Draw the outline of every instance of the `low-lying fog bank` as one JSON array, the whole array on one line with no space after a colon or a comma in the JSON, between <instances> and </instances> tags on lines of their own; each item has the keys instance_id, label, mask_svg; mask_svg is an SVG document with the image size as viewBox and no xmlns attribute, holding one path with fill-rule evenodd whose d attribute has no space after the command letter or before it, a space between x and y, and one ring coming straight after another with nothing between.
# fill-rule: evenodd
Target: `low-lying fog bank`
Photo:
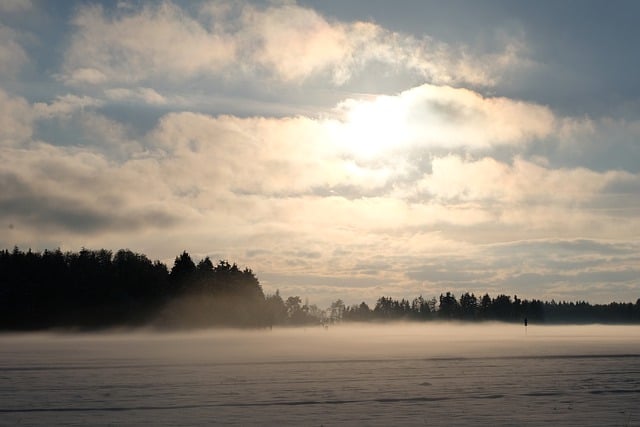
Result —
<instances>
[{"instance_id":1,"label":"low-lying fog bank","mask_svg":"<svg viewBox=\"0 0 640 427\"><path fill-rule=\"evenodd\" d=\"M96 363L101 359L129 361L141 360L198 363L233 363L299 361L366 360L438 358L577 356L640 354L640 326L589 325L585 326L529 326L495 323L471 324L431 323L425 324L400 323L396 324L336 325L325 329L320 327L298 328L275 328L271 330L204 330L192 332L159 333L143 331L126 332L64 334L46 333L0 335L2 365L38 363L45 358L49 364L75 364Z\"/></svg>"}]
</instances>

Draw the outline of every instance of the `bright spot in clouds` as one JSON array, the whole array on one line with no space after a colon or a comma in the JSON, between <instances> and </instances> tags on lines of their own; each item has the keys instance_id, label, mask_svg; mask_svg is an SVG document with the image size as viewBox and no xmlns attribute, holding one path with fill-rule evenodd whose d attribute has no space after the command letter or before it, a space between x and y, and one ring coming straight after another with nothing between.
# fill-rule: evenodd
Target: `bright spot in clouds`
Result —
<instances>
[{"instance_id":1,"label":"bright spot in clouds","mask_svg":"<svg viewBox=\"0 0 640 427\"><path fill-rule=\"evenodd\" d=\"M394 148L398 148L409 139L407 133L409 129L407 120L407 114L402 104L392 97L384 96L378 96L374 100L362 101L348 100L338 105L338 110L343 112L345 117L341 127L342 135L336 136L339 140L344 141L353 152L355 156L368 159L382 155L388 155Z\"/></svg>"},{"instance_id":2,"label":"bright spot in clouds","mask_svg":"<svg viewBox=\"0 0 640 427\"><path fill-rule=\"evenodd\" d=\"M425 84L405 91L397 95L381 95L359 99L348 99L337 105L336 112L341 117L339 124L329 123L334 139L349 149L358 158L368 159L393 154L402 155L414 147L454 149L464 148L471 151L503 145L521 145L529 141L549 136L557 126L552 112L545 107L504 98L484 97L470 90Z\"/></svg>"}]
</instances>

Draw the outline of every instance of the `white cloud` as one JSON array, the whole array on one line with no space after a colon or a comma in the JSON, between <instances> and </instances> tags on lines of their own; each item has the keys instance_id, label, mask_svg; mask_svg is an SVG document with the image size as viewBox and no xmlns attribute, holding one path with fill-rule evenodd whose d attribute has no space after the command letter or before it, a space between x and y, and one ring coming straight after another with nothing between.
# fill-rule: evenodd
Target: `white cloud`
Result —
<instances>
[{"instance_id":1,"label":"white cloud","mask_svg":"<svg viewBox=\"0 0 640 427\"><path fill-rule=\"evenodd\" d=\"M216 117L190 113L170 113L140 142L130 140L124 126L93 113L85 113L82 118L87 146L75 148L107 161L98 174L105 186L115 185L126 199L153 206L159 199L169 211L186 209L198 218L194 223L220 221L225 224L225 231L214 226L212 230L231 236L246 228L257 234L270 229L282 233L299 234L319 239L318 230L323 230L323 247L333 240L354 242L354 235L367 235L375 241L383 234L437 227L465 227L472 240L477 225L525 226L542 233L570 224L571 233L599 234L612 231L610 212L590 211L589 207L607 196L607 188L619 182L639 180L635 175L619 172L600 173L584 169L553 169L518 157L509 165L488 157L472 160L453 155L432 158L432 171L416 181L405 181L390 185L401 171L394 164L362 166L345 156L332 141L323 121L301 118L280 119ZM151 191L125 182L148 183L157 190ZM94 188L89 191L80 190L73 193L95 196L101 192ZM69 162L73 157L66 150L57 155ZM343 188L351 188L355 197L345 197ZM41 166L29 165L19 169L29 170ZM343 230L334 235L327 233L330 229ZM75 187L67 182L63 188L70 190ZM628 217L625 226L631 226L634 220ZM317 189L338 190L335 194Z\"/></svg>"},{"instance_id":2,"label":"white cloud","mask_svg":"<svg viewBox=\"0 0 640 427\"><path fill-rule=\"evenodd\" d=\"M340 85L351 79L355 74L362 73L372 64L383 64L392 72L409 72L435 84L469 83L475 85L494 86L503 70L526 64L520 57L524 49L521 39L507 39L503 51L486 55L473 55L466 46L452 46L427 37L421 39L388 30L374 23L357 21L353 22L330 21L313 10L293 4L270 6L265 9L248 6L243 9L241 30L236 34L241 43L250 40L250 44L242 49L250 52L249 61L272 71L277 77L286 81L300 81L319 73L328 72L334 83Z\"/></svg>"},{"instance_id":3,"label":"white cloud","mask_svg":"<svg viewBox=\"0 0 640 427\"><path fill-rule=\"evenodd\" d=\"M294 4L277 4L264 8L242 3L233 5L225 2L206 3L195 17L169 1L161 4L148 4L139 9L123 8L107 13L99 6L82 7L74 20L76 30L65 56L62 77L69 84L134 83L159 78L176 80L204 75L232 79L268 77L287 82L299 83L313 76L328 74L335 85L343 84L359 73L365 73L369 65L382 64L393 72L407 72L433 83L444 84L467 83L484 86L494 85L503 71L527 63L521 59L523 42L518 39L507 40L502 51L484 55L476 55L464 46L451 46L428 38L420 39L387 30L373 23L331 21L311 9Z\"/></svg>"},{"instance_id":4,"label":"white cloud","mask_svg":"<svg viewBox=\"0 0 640 427\"><path fill-rule=\"evenodd\" d=\"M423 85L403 92L395 96L379 96L374 99L357 100L352 99L342 102L336 109L342 120L332 128L335 132L333 137L341 142L347 150L351 150L356 156L370 158L405 152L411 147L479 150L504 145L517 147L532 140L548 137L556 128L556 119L549 109L539 105L517 101L506 98L486 98L473 91L442 86Z\"/></svg>"},{"instance_id":5,"label":"white cloud","mask_svg":"<svg viewBox=\"0 0 640 427\"><path fill-rule=\"evenodd\" d=\"M242 13L243 37L247 37L258 46L251 51L252 61L271 70L283 80L296 80L303 79L317 71L335 67L351 54L350 40L344 25L332 25L315 11L294 5L283 5L262 10L252 7L246 7Z\"/></svg>"},{"instance_id":6,"label":"white cloud","mask_svg":"<svg viewBox=\"0 0 640 427\"><path fill-rule=\"evenodd\" d=\"M517 157L511 165L500 162L488 157L476 161L463 159L459 156L450 155L432 160L432 173L428 174L418 183L418 187L430 195L442 199L453 199L477 201L493 201L503 203L526 203L530 205L553 203L570 205L591 200L597 196L602 190L613 182L623 180L631 176L629 173L610 171L602 174L582 168L570 169L550 169Z\"/></svg>"},{"instance_id":7,"label":"white cloud","mask_svg":"<svg viewBox=\"0 0 640 427\"><path fill-rule=\"evenodd\" d=\"M166 2L155 5L146 5L136 12L128 13L127 9L120 9L109 17L101 6L82 7L73 21L76 30L72 37L71 44L66 53L63 69L63 78L68 84L99 83L104 81L130 83L137 82L156 75L170 79L192 77L199 73L216 71L225 67L232 61L235 54L234 42L221 34L210 32L176 5Z\"/></svg>"},{"instance_id":8,"label":"white cloud","mask_svg":"<svg viewBox=\"0 0 640 427\"><path fill-rule=\"evenodd\" d=\"M412 147L482 147L504 144L520 146L531 139L548 137L561 122L547 108L500 98L484 98L468 90L423 85L393 97L387 96L369 100L352 100L340 106L344 119L297 117L274 119L255 117L212 116L193 113L169 113L143 139L134 139L125 125L92 111L102 103L94 98L68 95L30 107L26 101L3 94L4 140L22 140L30 138L33 117L48 118L75 117L70 123L82 136L78 145L65 150L43 145L33 153L33 159L59 160L57 167L14 162L17 177L27 170L51 170L53 183L99 207L92 199L103 192L99 186L115 186L122 194L117 198L126 212L129 201L136 200L135 210L161 202L168 212L184 214L195 224L226 223L227 229L211 228L232 238L239 230L251 228L254 234L274 230L318 238L318 230L340 229L335 241L354 241L354 235L370 235L375 240L384 234L429 229L467 229L470 240L487 238L475 226L526 227L536 233L555 232L560 228L600 238L610 231L619 237L624 227L632 227L638 221L633 216L600 209L614 196L617 207L629 206L629 194L612 194L613 188L631 188L639 176L621 171L598 172L584 168L556 169L542 158L531 160L516 156L509 164L486 155L476 160L462 155L433 156L429 162L430 171L422 174L410 157ZM398 134L403 135L405 150L373 158L360 155L360 150L372 148L359 142L375 135L382 143ZM62 178L75 160L87 162L81 153L103 162L90 173L87 169L70 182ZM125 88L107 93L110 97L145 95ZM126 182L145 183L155 188L152 192ZM74 188L88 182L100 183L86 189ZM115 198L110 189L101 201ZM50 190L49 197L62 192ZM506 124L492 128L494 122Z\"/></svg>"},{"instance_id":9,"label":"white cloud","mask_svg":"<svg viewBox=\"0 0 640 427\"><path fill-rule=\"evenodd\" d=\"M244 119L228 116L215 118L205 115L189 113L174 113L164 117L147 139L176 157L189 160L193 170L199 170L206 175L197 180L215 186L226 185L230 191L250 194L293 195L310 192L315 187L333 187L344 183L360 188L370 188L383 184L388 170L367 170L360 167L351 160L340 157L336 150L336 146L323 122L303 117L279 119L249 118Z\"/></svg>"}]
</instances>

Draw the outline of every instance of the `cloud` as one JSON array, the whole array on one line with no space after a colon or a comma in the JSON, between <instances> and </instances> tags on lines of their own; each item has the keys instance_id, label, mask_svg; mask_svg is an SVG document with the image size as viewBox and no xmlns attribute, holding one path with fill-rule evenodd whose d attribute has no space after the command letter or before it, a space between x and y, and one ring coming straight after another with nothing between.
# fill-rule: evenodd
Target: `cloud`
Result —
<instances>
[{"instance_id":1,"label":"cloud","mask_svg":"<svg viewBox=\"0 0 640 427\"><path fill-rule=\"evenodd\" d=\"M37 103L32 107L40 121L72 117L68 125L83 138L63 148L41 143L28 157L9 150L3 153L6 160L13 157L12 173L27 182L45 182L46 193L35 192L28 200L52 200L58 193L69 207L67 191L79 198L77 206L94 206L107 211L115 199L125 212L143 212L147 205L152 213L160 200L170 218L183 216L194 224L223 221L229 229L211 228L230 237L244 226L273 238L284 233L318 239L317 230L340 230L323 235L321 247L311 252L324 254L333 241L355 242L354 235L382 236L438 229L460 240L487 239L486 232L506 226L512 236L538 236L559 230L599 237L614 229L617 236L637 222L631 202L636 175L618 171L597 172L583 168L554 169L542 161L516 157L508 163L486 155L477 159L462 154L432 155L423 166L411 162L411 148L402 154L362 160L359 141L371 133L356 134L351 119L297 117L275 118L220 116L192 113L170 113L163 116L148 134L135 138L126 126L93 110L100 102L92 98L67 95L48 104ZM422 86L393 97L383 97L386 111L398 112L414 137L406 140L419 146L443 128L453 132L448 122L460 114L480 130L502 115L506 117L522 116L522 130L510 129L478 145L494 143L524 144L527 140L549 134L557 120L543 108L540 123L521 104L484 98L465 90ZM425 125L422 118L443 93L445 117ZM33 114L25 101L11 99L24 114L15 116L5 130ZM378 109L379 99L354 101L350 108ZM617 213L597 208L616 194ZM477 144L469 127L459 129L472 148ZM370 127L376 129L382 118L376 113L369 116ZM283 253L302 254L310 248L283 249ZM377 252L390 245L386 243L374 246ZM493 236L498 239L505 234L504 229ZM29 126L22 137L29 137ZM309 258L295 257L306 263Z\"/></svg>"},{"instance_id":2,"label":"cloud","mask_svg":"<svg viewBox=\"0 0 640 427\"><path fill-rule=\"evenodd\" d=\"M139 155L144 152L143 144L129 136L129 131L126 125L114 120L108 118L98 113L86 112L76 118L78 125L77 131L79 136L81 136L81 145L89 147L93 151L102 153L108 160L119 163L134 159Z\"/></svg>"},{"instance_id":3,"label":"cloud","mask_svg":"<svg viewBox=\"0 0 640 427\"><path fill-rule=\"evenodd\" d=\"M411 157L418 150L459 148L474 151L503 145L520 147L565 132L567 120L557 118L545 107L502 98L487 98L465 89L423 85L392 96L347 100L337 107L338 118L293 117L274 119L255 117L213 116L195 113L168 113L143 138L133 137L126 126L94 111L105 102L88 96L64 95L49 103L35 103L31 108L24 100L1 93L6 98L3 130L5 139L29 139L32 121L75 117L70 125L81 132L80 146L121 166L144 160L153 166L158 182L178 200L182 200L205 212L220 203L258 204L262 199L268 208L260 215L287 218L306 217L311 222L325 223L327 218L345 218L349 227L386 229L401 223L406 227L440 224L467 226L496 221L511 225L528 224L543 229L571 212L574 224L584 228L591 221L604 221L612 212L584 210L598 208L613 196L627 198L638 178L635 174L619 171L598 172L584 168L553 168L543 159L517 156L510 161L501 161L488 155L475 159L468 154L430 155L420 165ZM104 91L110 98L125 99L162 96L149 88L115 88ZM624 207L624 199L615 202Z\"/></svg>"},{"instance_id":4,"label":"cloud","mask_svg":"<svg viewBox=\"0 0 640 427\"><path fill-rule=\"evenodd\" d=\"M435 87L424 85L394 96L383 96L370 100L348 100L339 105L340 119L299 117L276 119L257 118L217 117L191 113L172 113L164 116L147 140L173 156L187 157L194 166L202 164L207 176L202 176L199 182L232 183L230 190L239 194L266 194L282 197L319 195L355 197L382 195L390 191L392 185L399 194L404 187L400 181L408 179L408 168L415 168L410 158L415 149L463 147L472 150L498 145L521 145L532 139L545 137L554 130L555 117L546 108L502 99L484 98L467 90ZM432 159L430 166L436 171L417 184L418 188L404 188L409 192L429 193L433 196L447 198L443 191L450 192L451 199L470 192L466 185L476 186L470 191L480 193L480 199L487 198L489 192L500 192L500 199L514 197L523 189L547 188L547 183L528 184L528 178L546 179L549 187L561 184L564 176L547 175L534 163L516 160L512 187L503 188L491 178L508 178L508 167L490 159L474 164L466 164L456 156ZM580 180L587 177L597 181L598 176L574 170L571 185L581 187ZM580 191L592 191L588 188L573 188L573 201ZM493 184L493 188L480 188L482 179ZM207 167L213 158L221 165L216 168ZM496 125L513 121L509 127Z\"/></svg>"},{"instance_id":5,"label":"cloud","mask_svg":"<svg viewBox=\"0 0 640 427\"><path fill-rule=\"evenodd\" d=\"M105 101L93 97L68 94L63 96L59 96L50 103L36 102L31 107L30 112L37 126L35 136L43 138L50 144L68 147L84 148L96 152L100 152L112 161L125 161L143 150L141 143L131 136L133 132L123 123L109 118L99 112Z\"/></svg>"},{"instance_id":6,"label":"cloud","mask_svg":"<svg viewBox=\"0 0 640 427\"><path fill-rule=\"evenodd\" d=\"M261 7L245 3L207 2L194 15L169 1L158 4L148 3L136 9L122 7L110 12L99 6L82 6L73 21L75 30L66 53L60 77L68 84L133 84L158 79L174 81L205 76L230 80L259 78L299 84L310 78L325 75L336 85L342 85L357 75L366 74L368 67L381 65L390 73L400 75L408 73L433 83L444 84L466 83L482 86L494 86L504 70L525 65L523 41L517 38L506 40L502 50L491 54L476 55L464 46L451 46L427 37L421 39L388 30L370 22L349 22L331 21L312 9L293 4L280 4Z\"/></svg>"},{"instance_id":7,"label":"cloud","mask_svg":"<svg viewBox=\"0 0 640 427\"><path fill-rule=\"evenodd\" d=\"M369 188L382 183L385 171L372 171L362 170L350 160L336 156L335 146L322 122L303 117L276 119L254 118L242 118L223 116L216 118L202 114L186 113L172 113L163 117L148 139L172 156L189 161L193 170L198 170L203 174L197 182L206 182L215 187L226 186L228 190L240 194L268 194L282 197L309 194L314 187L330 187L345 183L359 187Z\"/></svg>"},{"instance_id":8,"label":"cloud","mask_svg":"<svg viewBox=\"0 0 640 427\"><path fill-rule=\"evenodd\" d=\"M341 85L375 65L383 65L387 72L394 74L408 72L433 83L442 84L468 83L473 85L490 86L495 84L503 70L525 64L519 57L524 51L522 41L518 39L507 39L501 52L485 55L475 55L465 46L452 46L426 36L421 39L386 29L374 23L358 21L352 22L331 21L311 9L292 4L284 4L261 9L254 6L244 6L241 16L241 28L236 35L242 41L251 40L248 50L246 45L243 51L250 51L248 61L268 70L280 79L287 81L300 81L321 73L329 73L334 84Z\"/></svg>"},{"instance_id":9,"label":"cloud","mask_svg":"<svg viewBox=\"0 0 640 427\"><path fill-rule=\"evenodd\" d=\"M528 296L561 295L582 281L604 296L601 285L632 286L633 269L625 267L637 261L639 248L623 243L637 237L640 178L637 169L616 167L624 157L630 165L636 159L637 121L561 117L549 107L453 86L491 86L498 82L502 70L520 67L525 46L516 40L506 40L503 51L477 56L464 47L392 32L373 23L333 21L312 10L289 3L262 7L222 2L189 9L170 3L122 6L115 10L83 5L78 10L59 76L75 92L34 103L0 90L0 223L13 225L0 239L5 246L47 241L65 247L129 247L168 259L185 248L200 255L213 254L250 265L273 288L318 298L330 291L347 299L372 301L384 293L396 296L434 295L448 287L474 291L526 291ZM374 69L431 82L388 96L352 96L324 114L275 118L207 114L200 104L185 102L175 111L176 92L193 85L206 99L217 83L248 82L272 92L328 79L331 85L346 85ZM108 110L112 103L156 110L150 130L131 129L130 122ZM41 124L59 125L59 136L36 127ZM585 163L586 156L601 157L602 162ZM20 49L9 48L10 54L19 59ZM612 156L609 166L596 168ZM4 39L16 39L9 29Z\"/></svg>"},{"instance_id":10,"label":"cloud","mask_svg":"<svg viewBox=\"0 0 640 427\"><path fill-rule=\"evenodd\" d=\"M493 204L513 204L536 196L538 204L544 203L548 194L558 194L556 199L570 203L583 197L591 197L603 188L600 175L572 171L557 175L532 163L518 160L513 168L489 158L476 162L466 162L455 156L432 159L432 172L420 181L396 182L404 174L402 162L363 164L344 157L342 151L336 149L323 126L324 122L301 118L282 120L222 118L212 119L201 115L181 114L166 117L151 139L160 142L165 141L172 151L188 158L193 167L214 157L225 168L210 169L210 175L198 178L197 182L210 182L209 186L220 185L237 194L286 198L287 204L278 210L291 211L313 223L330 225L337 218L349 218L349 226L363 229L374 228L395 228L400 222L406 227L443 223L469 225L493 221L500 217ZM593 182L592 188L582 186L583 175ZM557 184L571 176L564 185L567 190L558 192ZM429 197L415 199L416 191ZM520 187L528 192L518 199ZM514 182L507 190L502 186L508 182ZM317 188L328 188L327 192L318 192ZM278 206L273 199L269 204ZM614 182L613 175L607 182Z\"/></svg>"},{"instance_id":11,"label":"cloud","mask_svg":"<svg viewBox=\"0 0 640 427\"><path fill-rule=\"evenodd\" d=\"M13 78L29 60L28 55L19 42L19 33L7 26L0 24L0 77L5 78Z\"/></svg>"},{"instance_id":12,"label":"cloud","mask_svg":"<svg viewBox=\"0 0 640 427\"><path fill-rule=\"evenodd\" d=\"M89 109L103 105L103 102L97 99L87 96L79 96L71 94L56 97L55 101L48 103L38 102L33 105L34 112L37 118L44 119L50 119L55 117L60 118L71 116L74 112L80 111L84 111L85 107Z\"/></svg>"},{"instance_id":13,"label":"cloud","mask_svg":"<svg viewBox=\"0 0 640 427\"><path fill-rule=\"evenodd\" d=\"M570 272L559 270L540 273L525 272L511 276L506 280L497 285L505 289L520 289L520 295L533 295L537 298L550 300L550 299L575 301L580 300L596 300L602 302L611 302L611 294L625 295L623 301L634 301L633 288L635 284L634 280L640 271L634 268L612 269L606 267L604 259L600 258L592 261L591 270Z\"/></svg>"},{"instance_id":14,"label":"cloud","mask_svg":"<svg viewBox=\"0 0 640 427\"><path fill-rule=\"evenodd\" d=\"M62 77L65 81L67 83L71 85L77 84L81 84L85 83L95 85L107 82L109 78L106 74L98 69L94 68L83 67L79 67L68 71L67 74Z\"/></svg>"},{"instance_id":15,"label":"cloud","mask_svg":"<svg viewBox=\"0 0 640 427\"><path fill-rule=\"evenodd\" d=\"M637 271L633 266L639 258L638 244L621 241L554 239L540 239L474 246L468 250L444 256L433 255L424 260L414 259L408 261L407 277L437 292L452 290L458 297L460 292L475 292L477 296L487 291L494 297L499 293L516 294L521 298L565 299L576 300L590 296L590 300L610 302L610 291L624 294L626 300L634 301L632 290Z\"/></svg>"},{"instance_id":16,"label":"cloud","mask_svg":"<svg viewBox=\"0 0 640 427\"><path fill-rule=\"evenodd\" d=\"M457 270L450 267L445 269L425 267L421 269L408 272L407 276L413 280L417 280L421 282L425 281L429 282L447 284L455 283L457 287L460 286L462 287L467 286L471 283L473 286L477 286L477 282L482 279L486 280L491 278L492 274L485 271L480 273L469 271L468 268Z\"/></svg>"},{"instance_id":17,"label":"cloud","mask_svg":"<svg viewBox=\"0 0 640 427\"><path fill-rule=\"evenodd\" d=\"M486 157L477 161L467 160L455 155L432 159L432 172L428 174L418 183L418 187L430 196L446 200L491 201L510 204L517 203L525 203L529 205L546 204L563 204L570 205L591 200L610 184L617 181L631 178L630 174L612 171L600 173L581 168L571 169L551 169L521 158L515 158L511 165L499 162L492 158Z\"/></svg>"},{"instance_id":18,"label":"cloud","mask_svg":"<svg viewBox=\"0 0 640 427\"><path fill-rule=\"evenodd\" d=\"M210 72L222 69L231 62L235 54L235 44L223 35L208 30L177 6L168 1L155 5L146 5L132 13L122 8L108 15L102 7L94 5L81 8L73 21L75 30L65 56L62 79L69 84L93 84L107 81L111 82L134 83L156 75L172 80L195 76L203 71Z\"/></svg>"},{"instance_id":19,"label":"cloud","mask_svg":"<svg viewBox=\"0 0 640 427\"><path fill-rule=\"evenodd\" d=\"M0 4L0 11L7 13L11 13L22 12L32 9L33 5L31 0L4 0Z\"/></svg>"},{"instance_id":20,"label":"cloud","mask_svg":"<svg viewBox=\"0 0 640 427\"><path fill-rule=\"evenodd\" d=\"M147 104L154 105L163 105L167 103L167 99L152 88L143 87L139 87L135 89L121 88L105 89L105 95L110 99L116 101L141 101Z\"/></svg>"},{"instance_id":21,"label":"cloud","mask_svg":"<svg viewBox=\"0 0 640 427\"><path fill-rule=\"evenodd\" d=\"M263 10L250 6L244 8L241 19L243 36L249 39L258 46L251 51L251 61L273 72L283 80L299 80L324 69L334 69L333 78L338 84L346 78L335 68L341 63L345 61L352 51L347 27L340 24L332 25L315 11L291 4L268 8Z\"/></svg>"},{"instance_id":22,"label":"cloud","mask_svg":"<svg viewBox=\"0 0 640 427\"><path fill-rule=\"evenodd\" d=\"M439 147L449 149L463 147L474 150L503 145L521 145L532 140L548 137L556 128L556 120L553 113L546 107L500 97L484 97L471 90L425 84L405 91L395 96L378 96L373 99L349 99L339 104L336 111L344 118L346 144L355 144L358 150L372 153L397 148L405 149L413 147Z\"/></svg>"},{"instance_id":23,"label":"cloud","mask_svg":"<svg viewBox=\"0 0 640 427\"><path fill-rule=\"evenodd\" d=\"M545 149L556 162L568 165L581 165L596 170L622 169L634 173L640 172L640 129L640 121L635 118L630 119L606 117L593 118L589 117L568 117L560 121L558 128L559 137L556 144Z\"/></svg>"},{"instance_id":24,"label":"cloud","mask_svg":"<svg viewBox=\"0 0 640 427\"><path fill-rule=\"evenodd\" d=\"M138 232L147 228L164 227L178 222L178 216L154 201L154 197L159 194L135 164L120 166L111 163L101 154L84 148L68 147L56 147L46 144L33 144L29 151L7 148L0 150L0 158L4 164L1 175L4 190L0 199L4 220L13 223L20 232L30 235L46 232L55 235L80 235L86 237L106 232L119 233L134 230ZM148 195L145 199L139 198L146 191ZM120 191L126 187L128 191Z\"/></svg>"},{"instance_id":25,"label":"cloud","mask_svg":"<svg viewBox=\"0 0 640 427\"><path fill-rule=\"evenodd\" d=\"M0 145L15 145L27 141L31 136L33 131L32 127L33 123L34 115L31 107L25 99L21 97L12 97L0 88Z\"/></svg>"}]
</instances>

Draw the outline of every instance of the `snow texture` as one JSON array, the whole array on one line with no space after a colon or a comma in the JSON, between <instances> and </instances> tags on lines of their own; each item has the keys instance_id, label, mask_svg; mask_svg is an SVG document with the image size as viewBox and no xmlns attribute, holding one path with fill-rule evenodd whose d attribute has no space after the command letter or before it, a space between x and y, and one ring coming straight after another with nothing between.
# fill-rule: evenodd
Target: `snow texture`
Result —
<instances>
[{"instance_id":1,"label":"snow texture","mask_svg":"<svg viewBox=\"0 0 640 427\"><path fill-rule=\"evenodd\" d=\"M491 324L457 325L428 323L422 324L372 325L250 331L223 330L182 333L126 332L102 334L33 334L0 336L0 425L293 425L297 426L392 425L640 425L640 326L528 326Z\"/></svg>"}]
</instances>

